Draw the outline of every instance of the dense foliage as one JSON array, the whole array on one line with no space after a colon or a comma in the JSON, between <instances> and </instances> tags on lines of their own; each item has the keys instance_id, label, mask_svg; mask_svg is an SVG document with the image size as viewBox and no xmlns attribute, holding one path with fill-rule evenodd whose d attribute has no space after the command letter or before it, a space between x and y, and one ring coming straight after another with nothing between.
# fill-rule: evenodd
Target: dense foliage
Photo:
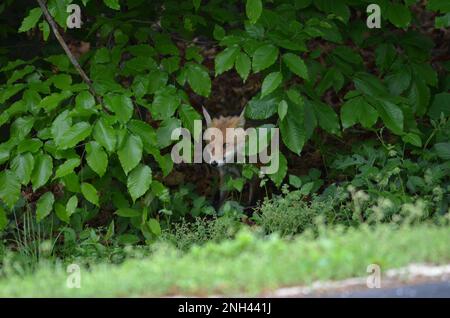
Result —
<instances>
[{"instance_id":1,"label":"dense foliage","mask_svg":"<svg viewBox=\"0 0 450 318\"><path fill-rule=\"evenodd\" d=\"M113 0L49 0L47 5L71 49L92 81L92 89L83 81L55 38L37 3L6 0L0 6L1 35L7 45L0 50L0 166L0 233L8 233L25 224L27 214L52 237L61 232L66 242L90 238L86 228L99 228L103 242L137 243L154 241L172 220L188 216L217 215L210 198L187 181L173 182L175 168L170 156L172 129L183 126L191 130L193 119L201 119L200 108L210 100L218 100L221 84L227 86L229 78L239 76L238 86L253 86L240 95L242 104L230 105L231 96L225 96L214 106L218 113L239 113L245 105L245 117L261 125L279 126L283 144L279 171L261 182L263 187L280 187L283 183L299 189L300 201L331 184L350 182L354 193L361 187L376 198L388 198L393 206L383 217L390 219L417 196L423 197L428 214L447 212L449 203L450 123L450 82L448 52L450 5L449 1L325 0L179 0L175 1ZM77 2L81 7L83 24L80 29L66 29L66 6ZM381 9L381 28L368 29L366 6L377 2ZM227 184L238 192L242 192L246 182L256 173L255 168L246 168L244 175ZM220 214L243 213L238 202L229 202ZM313 215L301 214L299 223L305 218L312 223ZM27 43L35 49L25 50L16 43ZM297 163L311 157L316 159L308 165ZM356 215L362 222L375 216ZM344 218L348 210L342 209L336 219ZM303 230L301 223L293 232ZM363 144L351 150L354 143ZM319 156L305 156L314 152Z\"/></svg>"}]
</instances>

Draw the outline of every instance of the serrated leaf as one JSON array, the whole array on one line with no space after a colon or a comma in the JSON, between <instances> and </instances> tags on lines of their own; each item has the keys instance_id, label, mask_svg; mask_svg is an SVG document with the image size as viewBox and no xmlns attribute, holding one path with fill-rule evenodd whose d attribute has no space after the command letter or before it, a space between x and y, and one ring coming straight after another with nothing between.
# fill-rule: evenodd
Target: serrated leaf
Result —
<instances>
[{"instance_id":1,"label":"serrated leaf","mask_svg":"<svg viewBox=\"0 0 450 318\"><path fill-rule=\"evenodd\" d=\"M304 110L302 106L295 103L290 103L289 105L288 112L284 119L280 123L280 130L283 142L290 150L299 155L303 147L306 138L305 134L304 121Z\"/></svg>"},{"instance_id":2,"label":"serrated leaf","mask_svg":"<svg viewBox=\"0 0 450 318\"><path fill-rule=\"evenodd\" d=\"M197 120L201 120L201 117L199 113L191 106L187 104L184 104L180 107L179 112L180 118L184 127L188 129L191 133L192 135L194 132L194 121Z\"/></svg>"},{"instance_id":3,"label":"serrated leaf","mask_svg":"<svg viewBox=\"0 0 450 318\"><path fill-rule=\"evenodd\" d=\"M261 98L273 92L281 83L283 78L281 72L272 72L266 76L262 84L261 94Z\"/></svg>"},{"instance_id":4,"label":"serrated leaf","mask_svg":"<svg viewBox=\"0 0 450 318\"><path fill-rule=\"evenodd\" d=\"M180 99L174 87L166 87L157 91L155 94L155 96L152 104L151 111L153 118L157 120L163 120L172 117L179 106L180 102Z\"/></svg>"},{"instance_id":5,"label":"serrated leaf","mask_svg":"<svg viewBox=\"0 0 450 318\"><path fill-rule=\"evenodd\" d=\"M39 154L35 159L35 165L33 171L31 175L31 182L33 187L33 191L35 191L42 186L46 184L52 174L53 170L53 163L52 159L49 155L45 154Z\"/></svg>"},{"instance_id":6,"label":"serrated leaf","mask_svg":"<svg viewBox=\"0 0 450 318\"><path fill-rule=\"evenodd\" d=\"M266 119L274 115L277 111L277 106L280 100L277 96L268 96L262 97L257 95L250 100L245 108L245 113L246 117L250 119L261 120Z\"/></svg>"},{"instance_id":7,"label":"serrated leaf","mask_svg":"<svg viewBox=\"0 0 450 318\"><path fill-rule=\"evenodd\" d=\"M52 192L47 192L41 196L38 201L36 205L36 216L37 222L39 222L49 215L52 211L55 200L54 195Z\"/></svg>"},{"instance_id":8,"label":"serrated leaf","mask_svg":"<svg viewBox=\"0 0 450 318\"><path fill-rule=\"evenodd\" d=\"M61 178L66 176L72 173L74 169L80 165L80 159L78 158L67 159L62 165L61 164L58 168L55 173L54 179Z\"/></svg>"},{"instance_id":9,"label":"serrated leaf","mask_svg":"<svg viewBox=\"0 0 450 318\"><path fill-rule=\"evenodd\" d=\"M236 56L235 65L236 70L240 76L243 79L244 83L247 79L251 69L251 61L247 54L243 52L241 52Z\"/></svg>"},{"instance_id":10,"label":"serrated leaf","mask_svg":"<svg viewBox=\"0 0 450 318\"><path fill-rule=\"evenodd\" d=\"M309 80L309 76L307 67L303 60L298 56L292 53L287 53L285 54L284 54L282 59L286 65L293 73L302 78L306 80Z\"/></svg>"},{"instance_id":11,"label":"serrated leaf","mask_svg":"<svg viewBox=\"0 0 450 318\"><path fill-rule=\"evenodd\" d=\"M127 123L131 118L133 114L133 110L134 108L133 103L130 97L123 95L107 95L104 99L105 106L109 109L114 112L117 119L122 123Z\"/></svg>"},{"instance_id":12,"label":"serrated leaf","mask_svg":"<svg viewBox=\"0 0 450 318\"><path fill-rule=\"evenodd\" d=\"M238 46L231 46L233 47L228 47L217 55L215 59L215 75L217 76L231 69L235 63L236 57L239 52L239 50Z\"/></svg>"},{"instance_id":13,"label":"serrated leaf","mask_svg":"<svg viewBox=\"0 0 450 318\"><path fill-rule=\"evenodd\" d=\"M32 154L28 152L26 153L17 155L11 162L11 169L15 174L21 183L22 185L26 185L30 182L31 176L34 166L34 158Z\"/></svg>"},{"instance_id":14,"label":"serrated leaf","mask_svg":"<svg viewBox=\"0 0 450 318\"><path fill-rule=\"evenodd\" d=\"M83 182L81 185L81 191L86 200L93 204L97 206L99 206L99 198L98 193L96 189L92 184Z\"/></svg>"},{"instance_id":15,"label":"serrated leaf","mask_svg":"<svg viewBox=\"0 0 450 318\"><path fill-rule=\"evenodd\" d=\"M121 164L126 175L138 165L142 158L143 143L140 137L133 135L129 134L126 138L122 145L122 147L118 150L118 154L119 160Z\"/></svg>"},{"instance_id":16,"label":"serrated leaf","mask_svg":"<svg viewBox=\"0 0 450 318\"><path fill-rule=\"evenodd\" d=\"M252 65L254 72L258 72L263 70L269 67L274 64L278 57L279 52L278 48L271 44L265 44L256 49L253 55L253 60Z\"/></svg>"},{"instance_id":17,"label":"serrated leaf","mask_svg":"<svg viewBox=\"0 0 450 318\"><path fill-rule=\"evenodd\" d=\"M19 180L13 172L9 170L5 170L0 173L0 198L11 210L18 200L20 196L21 185Z\"/></svg>"},{"instance_id":18,"label":"serrated leaf","mask_svg":"<svg viewBox=\"0 0 450 318\"><path fill-rule=\"evenodd\" d=\"M364 128L369 128L373 126L376 122L378 118L378 114L377 110L370 105L363 97L357 97L352 99L351 99L344 103L341 108L341 117L342 125L344 129L348 128L360 122Z\"/></svg>"},{"instance_id":19,"label":"serrated leaf","mask_svg":"<svg viewBox=\"0 0 450 318\"><path fill-rule=\"evenodd\" d=\"M108 164L108 157L106 153L100 144L94 141L88 143L85 148L87 153L86 160L90 168L95 172L101 177L105 174Z\"/></svg>"},{"instance_id":20,"label":"serrated leaf","mask_svg":"<svg viewBox=\"0 0 450 318\"><path fill-rule=\"evenodd\" d=\"M187 67L187 80L193 91L197 94L206 97L208 97L211 91L211 80L208 72L206 68L200 65L196 64L189 64Z\"/></svg>"},{"instance_id":21,"label":"serrated leaf","mask_svg":"<svg viewBox=\"0 0 450 318\"><path fill-rule=\"evenodd\" d=\"M386 100L382 100L376 103L377 109L380 116L387 127L394 133L400 135L403 133L404 123L404 116L402 111L400 107L393 103Z\"/></svg>"},{"instance_id":22,"label":"serrated leaf","mask_svg":"<svg viewBox=\"0 0 450 318\"><path fill-rule=\"evenodd\" d=\"M318 125L326 131L333 134L339 134L340 130L340 126L338 117L335 111L328 105L321 102L313 102L314 109Z\"/></svg>"},{"instance_id":23,"label":"serrated leaf","mask_svg":"<svg viewBox=\"0 0 450 318\"><path fill-rule=\"evenodd\" d=\"M131 171L131 172L128 176L127 183L127 187L134 203L138 198L139 198L145 194L148 190L152 181L152 172L150 167L141 164Z\"/></svg>"},{"instance_id":24,"label":"serrated leaf","mask_svg":"<svg viewBox=\"0 0 450 318\"><path fill-rule=\"evenodd\" d=\"M93 136L96 141L100 144L110 153L114 152L116 148L117 139L115 130L105 121L101 118L100 118L94 127L93 132Z\"/></svg>"},{"instance_id":25,"label":"serrated leaf","mask_svg":"<svg viewBox=\"0 0 450 318\"><path fill-rule=\"evenodd\" d=\"M31 9L28 14L24 19L18 31L19 33L28 31L29 30L35 27L39 20L42 15L42 10L38 7Z\"/></svg>"},{"instance_id":26,"label":"serrated leaf","mask_svg":"<svg viewBox=\"0 0 450 318\"><path fill-rule=\"evenodd\" d=\"M60 150L63 150L71 148L75 146L80 142L84 140L89 136L90 136L92 131L92 127L89 123L85 122L79 122L74 125L64 132L59 140L58 139L57 145Z\"/></svg>"}]
</instances>

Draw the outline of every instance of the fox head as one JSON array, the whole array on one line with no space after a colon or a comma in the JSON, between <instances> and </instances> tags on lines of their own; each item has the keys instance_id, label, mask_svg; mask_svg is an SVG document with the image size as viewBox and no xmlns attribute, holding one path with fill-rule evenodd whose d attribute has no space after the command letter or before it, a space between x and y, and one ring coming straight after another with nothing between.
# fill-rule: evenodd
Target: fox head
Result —
<instances>
[{"instance_id":1,"label":"fox head","mask_svg":"<svg viewBox=\"0 0 450 318\"><path fill-rule=\"evenodd\" d=\"M205 108L203 108L203 113L207 126L207 132L212 132L207 134L210 141L205 148L207 162L213 166L221 166L228 162L235 162L234 158L237 153L241 153L245 145L245 135L244 126L245 124L244 111L238 116L231 116L225 117L221 116L218 118L211 119L211 117Z\"/></svg>"}]
</instances>

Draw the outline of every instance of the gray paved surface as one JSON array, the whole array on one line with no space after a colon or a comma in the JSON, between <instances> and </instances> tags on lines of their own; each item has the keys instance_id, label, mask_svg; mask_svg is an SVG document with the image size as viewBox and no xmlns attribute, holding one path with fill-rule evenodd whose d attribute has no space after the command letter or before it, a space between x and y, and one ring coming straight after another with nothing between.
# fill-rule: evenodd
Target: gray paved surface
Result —
<instances>
[{"instance_id":1,"label":"gray paved surface","mask_svg":"<svg viewBox=\"0 0 450 318\"><path fill-rule=\"evenodd\" d=\"M368 290L358 291L344 292L336 294L330 294L323 297L355 298L400 298L398 297L407 298L450 298L450 282L438 282L436 283L426 283L414 285L410 285L393 288L367 289Z\"/></svg>"}]
</instances>

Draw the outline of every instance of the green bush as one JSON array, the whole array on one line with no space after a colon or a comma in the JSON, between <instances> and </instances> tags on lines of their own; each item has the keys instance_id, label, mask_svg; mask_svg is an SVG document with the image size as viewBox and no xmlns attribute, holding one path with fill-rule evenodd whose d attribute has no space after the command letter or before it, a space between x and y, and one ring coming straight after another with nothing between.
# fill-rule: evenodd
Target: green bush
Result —
<instances>
[{"instance_id":1,"label":"green bush","mask_svg":"<svg viewBox=\"0 0 450 318\"><path fill-rule=\"evenodd\" d=\"M286 149L281 156L279 172L269 176L276 185L282 184L290 164L287 159L299 156L307 142L317 143L318 136L330 136L338 139L359 129L378 132L384 129L407 149L431 148L448 162L450 145L441 132L429 128L448 114L449 64L434 60L432 49L437 44L421 30L416 1L399 2L354 0L324 1L299 0L195 1L188 0L130 1L49 0L49 12L65 32L78 40L91 43L89 52L81 56L80 62L93 84L84 83L53 37L38 5L24 6L13 1L6 1L0 5L1 36L9 43L33 39L47 42L40 54L28 59L17 59L17 49L5 48L0 51L0 125L2 132L0 143L0 232L10 232L14 227L13 210L21 225L25 209L31 209L41 226L57 231L73 230L77 237L86 227L103 228L106 242L115 239L124 244L155 241L162 233L161 227L192 212L194 217L214 214L205 197L192 193L179 196L179 189L164 183L173 168L170 152L172 129L181 126L192 129L192 121L199 118L199 107L212 96L212 79L236 71L244 83L253 76L260 79L261 89L247 102L245 115L248 119L266 121L280 128L282 141ZM66 5L72 2L82 4L84 23L81 30L66 30ZM449 7L445 1L430 0L422 10L437 13L435 28L448 27ZM377 2L382 8L382 29L367 29L365 22L367 4ZM315 214L306 213L290 225L300 231ZM25 10L27 15L13 20L22 21L13 28L5 26L7 18ZM33 50L19 52L24 56ZM210 57L211 47L217 52Z\"/></svg>"}]
</instances>

